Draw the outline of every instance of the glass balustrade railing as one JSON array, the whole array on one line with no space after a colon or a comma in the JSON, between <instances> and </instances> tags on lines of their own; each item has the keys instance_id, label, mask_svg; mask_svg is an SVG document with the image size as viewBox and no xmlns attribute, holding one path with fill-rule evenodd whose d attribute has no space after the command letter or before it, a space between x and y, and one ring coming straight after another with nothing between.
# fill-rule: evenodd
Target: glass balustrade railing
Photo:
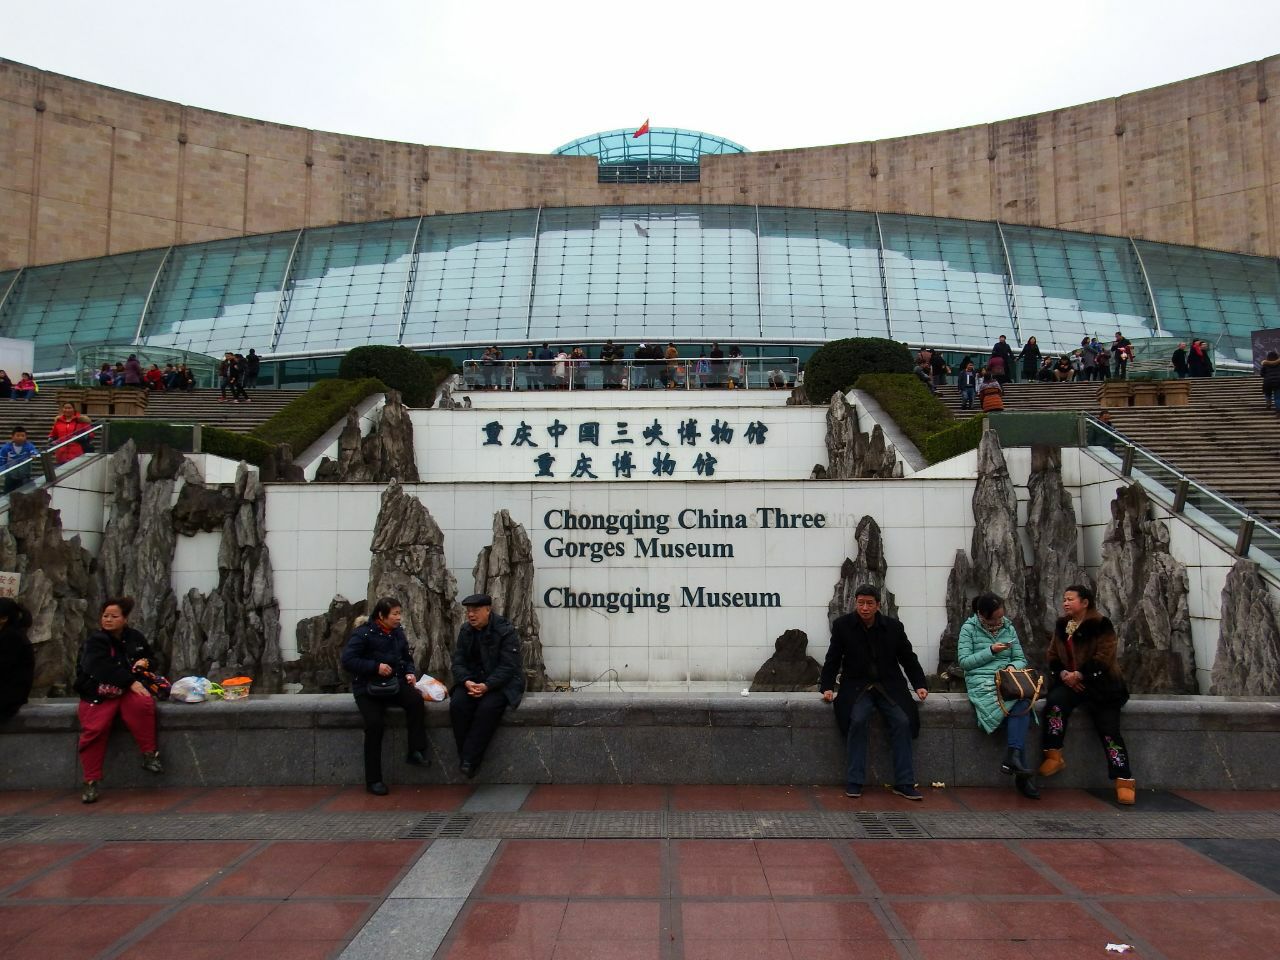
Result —
<instances>
[{"instance_id":1,"label":"glass balustrade railing","mask_svg":"<svg viewBox=\"0 0 1280 960\"><path fill-rule=\"evenodd\" d=\"M98 450L103 438L104 424L90 424L82 431L69 439L47 446L20 460L9 463L0 469L0 505L7 507L8 495L16 491L27 492L57 483L62 477L79 469L83 462L83 457ZM85 452L83 448L88 437L93 450ZM73 454L73 448L78 446L80 451Z\"/></svg>"},{"instance_id":2,"label":"glass balustrade railing","mask_svg":"<svg viewBox=\"0 0 1280 960\"><path fill-rule=\"evenodd\" d=\"M462 366L463 389L470 391L496 390L511 391L635 389L790 389L796 385L800 372L800 361L797 357L754 358L738 357L715 361L705 358L681 358L677 360L625 360L612 362L596 359L531 360L466 360Z\"/></svg>"}]
</instances>

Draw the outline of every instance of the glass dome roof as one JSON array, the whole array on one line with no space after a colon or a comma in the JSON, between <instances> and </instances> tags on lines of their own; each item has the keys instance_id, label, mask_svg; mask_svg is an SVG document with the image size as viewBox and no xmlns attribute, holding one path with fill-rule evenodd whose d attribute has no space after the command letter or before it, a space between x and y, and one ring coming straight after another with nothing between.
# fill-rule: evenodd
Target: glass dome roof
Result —
<instances>
[{"instance_id":1,"label":"glass dome roof","mask_svg":"<svg viewBox=\"0 0 1280 960\"><path fill-rule=\"evenodd\" d=\"M597 133L576 139L553 150L553 155L583 156L596 156L601 166L632 163L681 164L696 164L702 155L738 154L749 152L745 147L727 139L703 132L676 128L651 127L649 132L639 137L634 137L635 129L621 129Z\"/></svg>"}]
</instances>

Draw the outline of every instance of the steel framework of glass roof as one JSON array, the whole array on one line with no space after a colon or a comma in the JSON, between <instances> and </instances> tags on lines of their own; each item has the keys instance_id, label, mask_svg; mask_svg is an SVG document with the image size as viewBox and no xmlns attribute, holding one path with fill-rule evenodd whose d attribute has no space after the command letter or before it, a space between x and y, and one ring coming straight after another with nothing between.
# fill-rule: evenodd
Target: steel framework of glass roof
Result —
<instances>
[{"instance_id":1,"label":"steel framework of glass roof","mask_svg":"<svg viewBox=\"0 0 1280 960\"><path fill-rule=\"evenodd\" d=\"M696 164L703 155L739 154L749 152L742 145L711 134L677 128L653 127L646 133L636 138L634 130L615 130L597 133L574 140L552 150L553 155L595 156L601 166L638 163L668 164Z\"/></svg>"},{"instance_id":2,"label":"steel framework of glass roof","mask_svg":"<svg viewBox=\"0 0 1280 960\"><path fill-rule=\"evenodd\" d=\"M505 345L649 340L803 346L849 336L875 336L965 350L988 348L1000 333L1016 345L1035 335L1043 350L1070 350L1084 335L1208 339L1221 361L1251 362L1250 332L1280 325L1280 260L1137 240L991 222L829 210L719 205L542 208L408 218L227 239L0 272L0 336L35 341L37 373L72 370L77 349L93 343L172 347L213 355L255 347L268 358L333 356L369 342L442 349Z\"/></svg>"}]
</instances>

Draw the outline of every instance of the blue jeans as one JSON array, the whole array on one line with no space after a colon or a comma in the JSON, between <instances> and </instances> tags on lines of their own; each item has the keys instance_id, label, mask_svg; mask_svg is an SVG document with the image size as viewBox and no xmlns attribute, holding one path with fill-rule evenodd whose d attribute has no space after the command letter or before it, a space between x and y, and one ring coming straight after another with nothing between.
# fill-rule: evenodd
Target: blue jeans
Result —
<instances>
[{"instance_id":1,"label":"blue jeans","mask_svg":"<svg viewBox=\"0 0 1280 960\"><path fill-rule=\"evenodd\" d=\"M1032 713L1029 702L1025 700L1020 700L1008 707L1013 712L1005 717L1004 724L1006 731L1006 747L1024 750Z\"/></svg>"},{"instance_id":2,"label":"blue jeans","mask_svg":"<svg viewBox=\"0 0 1280 960\"><path fill-rule=\"evenodd\" d=\"M970 409L973 407L975 398L975 388L969 387L964 387L960 390L962 402L962 409Z\"/></svg>"},{"instance_id":3,"label":"blue jeans","mask_svg":"<svg viewBox=\"0 0 1280 960\"><path fill-rule=\"evenodd\" d=\"M867 690L856 699L852 707L847 745L847 761L846 784L860 786L866 783L866 762L869 734L869 723L873 710L878 710L887 727L894 768L894 785L913 785L915 781L912 755L910 721L903 709L876 690Z\"/></svg>"}]
</instances>

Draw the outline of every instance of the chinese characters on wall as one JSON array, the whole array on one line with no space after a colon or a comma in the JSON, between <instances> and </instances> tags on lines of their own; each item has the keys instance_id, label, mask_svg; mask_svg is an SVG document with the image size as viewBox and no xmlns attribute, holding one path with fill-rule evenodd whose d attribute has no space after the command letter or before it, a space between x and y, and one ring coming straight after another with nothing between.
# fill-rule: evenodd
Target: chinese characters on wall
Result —
<instances>
[{"instance_id":1,"label":"chinese characters on wall","mask_svg":"<svg viewBox=\"0 0 1280 960\"><path fill-rule=\"evenodd\" d=\"M513 425L494 420L482 425L483 447L527 447L533 478L601 479L601 475L614 479L715 477L718 460L716 453L734 444L758 446L766 445L769 426L756 419L742 425L716 417L709 423L696 417L682 418L677 425L656 418L634 432L630 421L601 422L593 419L576 424L578 447L593 447L597 452L579 451L576 457L559 455L560 441L572 428L557 417L551 424L536 429L523 420Z\"/></svg>"}]
</instances>

